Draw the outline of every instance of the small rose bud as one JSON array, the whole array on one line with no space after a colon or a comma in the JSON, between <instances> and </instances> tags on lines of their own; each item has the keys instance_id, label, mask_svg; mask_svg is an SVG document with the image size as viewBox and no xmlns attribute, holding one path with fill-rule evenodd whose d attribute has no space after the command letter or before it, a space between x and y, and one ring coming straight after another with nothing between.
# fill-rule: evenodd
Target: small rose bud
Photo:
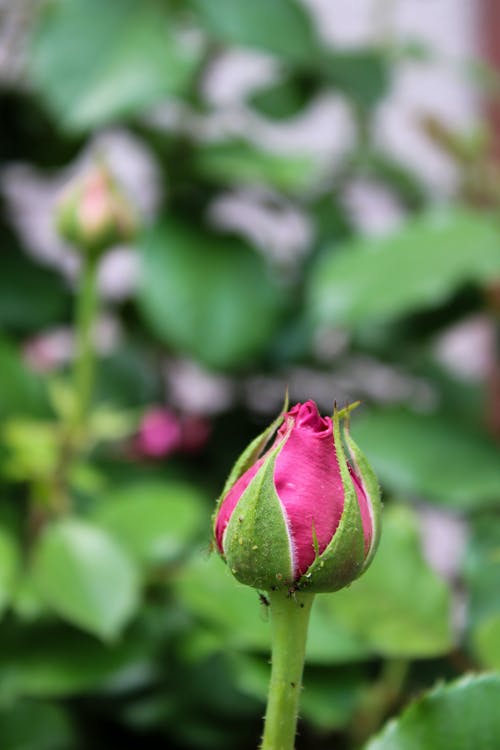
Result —
<instances>
[{"instance_id":1,"label":"small rose bud","mask_svg":"<svg viewBox=\"0 0 500 750\"><path fill-rule=\"evenodd\" d=\"M346 426L341 430L341 418L349 411L335 412L333 419L320 416L314 401L294 406L249 445L233 468L217 507L214 519L215 544L234 575L240 582L264 590L283 588L313 592L335 591L347 585L366 570L375 552L379 539L380 495L377 480L366 459L350 436ZM262 450L277 428L277 433L272 446L261 456Z\"/></svg>"},{"instance_id":2,"label":"small rose bud","mask_svg":"<svg viewBox=\"0 0 500 750\"><path fill-rule=\"evenodd\" d=\"M80 249L92 255L98 255L113 245L130 240L134 235L136 228L135 212L123 196L107 168L97 163L79 180L69 186L63 194L59 202L57 214L58 229L62 237Z\"/></svg>"}]
</instances>

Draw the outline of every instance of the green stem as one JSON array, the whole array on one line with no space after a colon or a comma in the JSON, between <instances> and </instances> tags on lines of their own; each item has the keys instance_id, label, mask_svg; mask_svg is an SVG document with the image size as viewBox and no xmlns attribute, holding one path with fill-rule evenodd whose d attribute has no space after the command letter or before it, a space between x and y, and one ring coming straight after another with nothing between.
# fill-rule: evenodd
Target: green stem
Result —
<instances>
[{"instance_id":1,"label":"green stem","mask_svg":"<svg viewBox=\"0 0 500 750\"><path fill-rule=\"evenodd\" d=\"M272 633L272 667L267 706L261 750L293 750L295 738L309 618L314 595L310 594L291 594L283 590L269 593Z\"/></svg>"},{"instance_id":2,"label":"green stem","mask_svg":"<svg viewBox=\"0 0 500 750\"><path fill-rule=\"evenodd\" d=\"M74 371L75 405L73 426L76 433L80 438L85 429L91 402L95 371L95 355L93 341L93 330L98 306L97 283L97 259L90 256L84 256L80 286L76 303L76 353Z\"/></svg>"}]
</instances>

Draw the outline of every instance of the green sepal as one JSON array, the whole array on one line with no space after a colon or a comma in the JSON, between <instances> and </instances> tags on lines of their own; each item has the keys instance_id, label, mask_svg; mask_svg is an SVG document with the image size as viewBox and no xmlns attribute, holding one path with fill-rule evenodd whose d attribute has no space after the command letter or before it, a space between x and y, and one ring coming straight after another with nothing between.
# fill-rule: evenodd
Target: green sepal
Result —
<instances>
[{"instance_id":1,"label":"green sepal","mask_svg":"<svg viewBox=\"0 0 500 750\"><path fill-rule=\"evenodd\" d=\"M276 459L282 447L281 443L269 455L242 495L232 515L226 530L224 540L225 559L232 573L240 582L261 590L273 590L277 588L289 588L293 582L293 568L291 544L282 506L274 487L274 472Z\"/></svg>"},{"instance_id":2,"label":"green sepal","mask_svg":"<svg viewBox=\"0 0 500 750\"><path fill-rule=\"evenodd\" d=\"M380 538L381 530L381 524L382 504L380 487L375 473L366 457L352 438L350 434L348 422L345 423L344 430L344 437L350 461L355 472L361 480L371 511L373 525L371 545L363 565L361 572L364 572L370 564L377 550Z\"/></svg>"},{"instance_id":3,"label":"green sepal","mask_svg":"<svg viewBox=\"0 0 500 750\"><path fill-rule=\"evenodd\" d=\"M335 409L333 417L333 436L344 492L344 509L337 529L331 541L322 554L317 557L303 576L299 580L296 585L297 589L313 593L332 592L341 589L353 581L361 574L364 564L364 536L360 510L355 490L348 466L341 435L339 412Z\"/></svg>"},{"instance_id":4,"label":"green sepal","mask_svg":"<svg viewBox=\"0 0 500 750\"><path fill-rule=\"evenodd\" d=\"M212 519L214 527L215 525L219 509L222 502L229 491L235 483L258 459L272 436L284 421L284 414L288 411L289 399L287 389L282 410L276 419L259 435L245 448L233 466L219 498Z\"/></svg>"}]
</instances>

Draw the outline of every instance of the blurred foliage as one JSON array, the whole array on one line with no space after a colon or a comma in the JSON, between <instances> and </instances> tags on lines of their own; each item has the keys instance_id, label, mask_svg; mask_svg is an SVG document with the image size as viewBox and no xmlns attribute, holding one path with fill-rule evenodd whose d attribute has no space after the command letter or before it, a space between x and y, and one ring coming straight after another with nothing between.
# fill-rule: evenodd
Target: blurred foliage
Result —
<instances>
[{"instance_id":1,"label":"blurred foliage","mask_svg":"<svg viewBox=\"0 0 500 750\"><path fill-rule=\"evenodd\" d=\"M12 206L5 187L0 286L0 745L3 750L74 750L126 747L197 749L257 747L268 679L269 619L264 599L234 581L220 560L209 553L212 504L238 451L279 411L287 382L294 400L316 398L325 411L337 400L362 399L365 406L352 419L352 432L371 460L383 485L386 507L381 547L369 572L345 591L316 598L311 626L298 748L496 749L500 743L498 674L462 676L465 671L500 670L500 465L499 304L500 254L500 168L491 156L486 127L465 135L422 113L422 132L458 170L457 194L438 209L426 180L376 141L376 118L401 60L412 66L432 56L416 42L342 49L326 44L305 4L296 0L52 0L32 5L13 46L26 54L18 80L7 79L0 88L2 185L9 185L10 167L21 161L61 184L96 136L127 132L152 157L158 178L137 176L138 193L159 192L133 251L140 264L137 288L125 299L101 299L102 308L118 323L119 343L96 347L96 381L86 428L75 442L70 419L79 396L72 379L72 348L66 342L79 282L68 283L68 265L40 257L39 244L51 244L51 258L73 252L50 235L52 216L40 223L28 197ZM350 148L336 159L282 144L266 146L261 131L296 124L324 95L340 97L350 115ZM216 67L237 50L263 55L273 72L246 92L236 109L251 124L246 130L224 124L236 108L210 96L206 84ZM364 231L348 194L357 181L388 193L402 215L397 230L378 238ZM142 455L138 447L144 412L154 404L167 405L179 423L176 447L162 456ZM217 219L219 201L242 197L295 236L282 251L252 212L241 228L236 205L227 224ZM452 365L443 356L447 339L466 321L480 322L486 356L466 336ZM448 527L458 522L468 535L463 555L448 548ZM425 513L432 510L441 526L425 541ZM438 552L447 565L431 566ZM107 159L104 139L98 156ZM386 717L400 715L383 729Z\"/></svg>"},{"instance_id":2,"label":"blurred foliage","mask_svg":"<svg viewBox=\"0 0 500 750\"><path fill-rule=\"evenodd\" d=\"M500 721L495 706L498 699L499 676L486 675L477 679L465 678L447 687L439 687L415 703L378 738L368 744L367 750L403 750L420 746L436 750L445 750L450 747L459 749L470 747L472 744L480 750L488 750L494 746L500 732ZM457 716L465 717L457 721Z\"/></svg>"}]
</instances>

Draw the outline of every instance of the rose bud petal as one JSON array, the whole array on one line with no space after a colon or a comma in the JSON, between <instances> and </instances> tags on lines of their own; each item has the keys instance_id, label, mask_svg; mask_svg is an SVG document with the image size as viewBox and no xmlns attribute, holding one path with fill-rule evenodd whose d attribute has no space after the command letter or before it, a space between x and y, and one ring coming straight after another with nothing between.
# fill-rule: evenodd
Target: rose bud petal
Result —
<instances>
[{"instance_id":1,"label":"rose bud petal","mask_svg":"<svg viewBox=\"0 0 500 750\"><path fill-rule=\"evenodd\" d=\"M245 450L233 469L218 504L214 519L214 532L217 548L238 580L254 587L267 590L285 587L313 592L334 591L350 583L366 569L375 552L379 537L380 493L374 473L345 426L342 435L341 420L350 411L335 412L334 417L321 417L314 402L310 401L295 406L278 419ZM277 429L273 444L262 454L267 443Z\"/></svg>"}]
</instances>

